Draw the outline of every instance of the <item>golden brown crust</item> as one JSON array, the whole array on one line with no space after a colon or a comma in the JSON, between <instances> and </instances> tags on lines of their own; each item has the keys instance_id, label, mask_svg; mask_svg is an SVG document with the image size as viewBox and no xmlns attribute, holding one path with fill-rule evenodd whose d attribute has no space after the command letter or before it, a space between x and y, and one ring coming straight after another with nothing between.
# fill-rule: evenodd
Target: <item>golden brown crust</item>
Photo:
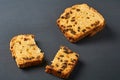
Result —
<instances>
[{"instance_id":1,"label":"golden brown crust","mask_svg":"<svg viewBox=\"0 0 120 80\"><path fill-rule=\"evenodd\" d=\"M61 46L59 50L53 60L51 65L47 65L46 68L45 72L49 73L61 78L68 78L71 73L73 70L78 61L78 59L79 55L71 50L67 47L63 46Z\"/></svg>"},{"instance_id":2,"label":"golden brown crust","mask_svg":"<svg viewBox=\"0 0 120 80\"><path fill-rule=\"evenodd\" d=\"M44 56L43 52L41 52L40 47L39 49L35 42L34 37L34 35L30 34L20 34L22 35L18 35L12 38L10 42L10 49L12 56L15 60L17 64L18 67L21 68L25 68L31 66L39 65L42 61Z\"/></svg>"},{"instance_id":3,"label":"golden brown crust","mask_svg":"<svg viewBox=\"0 0 120 80\"><path fill-rule=\"evenodd\" d=\"M66 38L71 42L76 42L85 37L89 35L90 36L96 35L95 34L103 29L105 24L105 21L103 17L98 11L91 7L86 4L78 4L76 5L72 5L74 6L65 9L65 10L57 20L57 24L60 29L63 33Z\"/></svg>"}]
</instances>

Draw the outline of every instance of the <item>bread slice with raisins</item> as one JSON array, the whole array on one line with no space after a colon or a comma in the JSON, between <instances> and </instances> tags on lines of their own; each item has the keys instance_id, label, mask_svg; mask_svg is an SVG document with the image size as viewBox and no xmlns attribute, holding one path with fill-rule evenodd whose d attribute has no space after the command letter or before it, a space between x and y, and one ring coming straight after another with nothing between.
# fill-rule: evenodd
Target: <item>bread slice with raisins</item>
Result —
<instances>
[{"instance_id":1,"label":"bread slice with raisins","mask_svg":"<svg viewBox=\"0 0 120 80\"><path fill-rule=\"evenodd\" d=\"M27 67L39 65L42 61L44 56L44 54L41 50L36 44L34 39L34 35L30 34L25 34L21 35L18 35L12 38L10 42L10 50L12 54L13 59L14 58L16 62L18 67L21 68L26 68Z\"/></svg>"},{"instance_id":2,"label":"bread slice with raisins","mask_svg":"<svg viewBox=\"0 0 120 80\"><path fill-rule=\"evenodd\" d=\"M61 46L53 60L51 65L47 65L46 68L45 72L50 73L58 77L63 78L68 78L74 68L78 61L79 54L76 53L71 50L67 47L63 46Z\"/></svg>"},{"instance_id":3,"label":"bread slice with raisins","mask_svg":"<svg viewBox=\"0 0 120 80\"><path fill-rule=\"evenodd\" d=\"M87 36L91 36L95 35L95 34L103 29L105 24L105 21L103 17L98 11L91 7L86 4L79 4L75 5L72 5L74 6L65 9L65 10L57 20L57 24L62 32L63 32L65 37L71 42L76 42L83 38Z\"/></svg>"}]
</instances>

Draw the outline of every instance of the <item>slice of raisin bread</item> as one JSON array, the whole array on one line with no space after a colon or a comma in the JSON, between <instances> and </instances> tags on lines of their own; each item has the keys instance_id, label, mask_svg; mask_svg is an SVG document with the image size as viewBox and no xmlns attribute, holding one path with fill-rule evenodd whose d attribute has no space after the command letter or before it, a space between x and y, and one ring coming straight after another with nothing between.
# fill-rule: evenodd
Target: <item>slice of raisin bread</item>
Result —
<instances>
[{"instance_id":1,"label":"slice of raisin bread","mask_svg":"<svg viewBox=\"0 0 120 80\"><path fill-rule=\"evenodd\" d=\"M65 37L71 42L76 42L83 38L87 36L91 36L95 35L95 34L103 29L105 24L105 21L102 15L97 11L93 8L89 6L86 4L78 4L76 5L75 5L71 7L65 9L65 10L57 20L57 24L62 32L63 32Z\"/></svg>"},{"instance_id":2,"label":"slice of raisin bread","mask_svg":"<svg viewBox=\"0 0 120 80\"><path fill-rule=\"evenodd\" d=\"M50 73L58 77L63 78L68 78L70 74L74 68L78 61L79 54L76 53L72 51L67 47L63 46L61 46L53 60L51 65L47 65L46 68L45 72Z\"/></svg>"},{"instance_id":3,"label":"slice of raisin bread","mask_svg":"<svg viewBox=\"0 0 120 80\"><path fill-rule=\"evenodd\" d=\"M30 34L25 34L21 35L18 35L12 38L10 42L10 50L12 54L12 56L15 60L17 64L18 67L21 68L25 68L31 66L39 65L42 61L44 56L44 54L41 50L36 44L34 39L34 35Z\"/></svg>"}]
</instances>

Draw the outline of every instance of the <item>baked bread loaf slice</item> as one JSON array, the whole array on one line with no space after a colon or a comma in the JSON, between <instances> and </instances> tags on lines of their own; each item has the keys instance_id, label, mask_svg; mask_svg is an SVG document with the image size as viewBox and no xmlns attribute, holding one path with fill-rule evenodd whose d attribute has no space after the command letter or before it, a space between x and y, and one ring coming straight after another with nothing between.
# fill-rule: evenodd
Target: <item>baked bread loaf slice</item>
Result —
<instances>
[{"instance_id":1,"label":"baked bread loaf slice","mask_svg":"<svg viewBox=\"0 0 120 80\"><path fill-rule=\"evenodd\" d=\"M51 65L47 65L46 68L45 72L50 73L58 77L63 78L68 78L70 74L74 68L78 61L79 54L76 53L71 50L67 47L63 46L61 46L53 60Z\"/></svg>"},{"instance_id":2,"label":"baked bread loaf slice","mask_svg":"<svg viewBox=\"0 0 120 80\"><path fill-rule=\"evenodd\" d=\"M42 62L44 55L44 54L41 50L36 44L34 39L34 35L32 34L21 34L23 35L18 35L12 38L10 42L10 50L12 54L12 56L15 60L17 64L18 67L20 68L24 68L32 66L38 65Z\"/></svg>"},{"instance_id":3,"label":"baked bread loaf slice","mask_svg":"<svg viewBox=\"0 0 120 80\"><path fill-rule=\"evenodd\" d=\"M63 32L65 37L71 42L76 42L83 38L87 36L91 36L95 35L95 34L103 29L105 24L105 21L103 17L98 11L91 7L86 4L79 4L75 5L72 5L74 6L65 9L65 10L57 20L57 24L62 32Z\"/></svg>"}]
</instances>

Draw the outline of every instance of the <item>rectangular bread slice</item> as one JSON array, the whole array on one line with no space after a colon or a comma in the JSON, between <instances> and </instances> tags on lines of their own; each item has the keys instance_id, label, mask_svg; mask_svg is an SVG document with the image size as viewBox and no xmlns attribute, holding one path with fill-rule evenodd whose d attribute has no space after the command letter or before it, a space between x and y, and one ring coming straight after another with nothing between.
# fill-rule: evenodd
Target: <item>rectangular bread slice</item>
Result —
<instances>
[{"instance_id":1,"label":"rectangular bread slice","mask_svg":"<svg viewBox=\"0 0 120 80\"><path fill-rule=\"evenodd\" d=\"M65 9L65 10L57 20L57 24L62 32L63 32L64 36L71 42L76 42L83 38L87 36L91 36L95 35L95 34L103 29L105 24L105 21L103 17L98 11L91 7L86 4L79 4L75 5L72 5L74 6Z\"/></svg>"},{"instance_id":2,"label":"rectangular bread slice","mask_svg":"<svg viewBox=\"0 0 120 80\"><path fill-rule=\"evenodd\" d=\"M15 60L17 64L18 67L20 68L24 68L32 66L38 65L42 62L44 55L44 54L41 50L36 44L34 39L34 35L30 34L25 34L21 35L18 35L12 38L10 42L10 50L12 54L12 56Z\"/></svg>"},{"instance_id":3,"label":"rectangular bread slice","mask_svg":"<svg viewBox=\"0 0 120 80\"><path fill-rule=\"evenodd\" d=\"M61 46L53 60L51 65L47 65L46 68L45 72L50 73L58 77L63 78L68 78L70 74L74 68L78 61L79 54L76 53L72 51L67 47L63 46Z\"/></svg>"}]
</instances>

